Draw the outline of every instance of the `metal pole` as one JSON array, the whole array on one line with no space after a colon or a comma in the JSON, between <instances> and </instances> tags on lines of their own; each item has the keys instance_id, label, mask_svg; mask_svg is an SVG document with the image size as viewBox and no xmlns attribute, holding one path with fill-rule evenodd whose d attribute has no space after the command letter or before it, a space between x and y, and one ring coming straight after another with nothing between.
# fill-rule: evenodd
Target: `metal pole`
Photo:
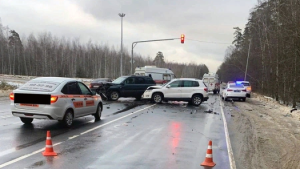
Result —
<instances>
[{"instance_id":1,"label":"metal pole","mask_svg":"<svg viewBox=\"0 0 300 169\"><path fill-rule=\"evenodd\" d=\"M132 43L132 47L131 60L131 74L133 74L133 49L137 43L153 42L156 41L167 41L172 40L179 39L181 38L174 38L170 39L157 39L151 40L141 41L137 41Z\"/></svg>"},{"instance_id":2,"label":"metal pole","mask_svg":"<svg viewBox=\"0 0 300 169\"><path fill-rule=\"evenodd\" d=\"M120 76L123 76L123 65L122 67L123 64L123 60L122 62L123 56L123 17L125 17L125 14L123 13L120 14L119 12L119 16L121 17L121 52L120 67Z\"/></svg>"},{"instance_id":3,"label":"metal pole","mask_svg":"<svg viewBox=\"0 0 300 169\"><path fill-rule=\"evenodd\" d=\"M250 52L251 40L252 39L250 39L248 51L247 61L246 65L246 69L244 79L244 81L246 81L247 69L248 65L248 61Z\"/></svg>"},{"instance_id":4,"label":"metal pole","mask_svg":"<svg viewBox=\"0 0 300 169\"><path fill-rule=\"evenodd\" d=\"M133 47L134 43L132 43L132 47L131 56L131 76L133 73L133 51L134 45Z\"/></svg>"}]
</instances>

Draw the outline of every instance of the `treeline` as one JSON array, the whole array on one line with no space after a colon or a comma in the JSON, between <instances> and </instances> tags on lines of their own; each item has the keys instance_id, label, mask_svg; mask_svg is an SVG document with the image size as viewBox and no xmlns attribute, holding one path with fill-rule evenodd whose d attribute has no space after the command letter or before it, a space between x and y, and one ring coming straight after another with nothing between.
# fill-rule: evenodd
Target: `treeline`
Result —
<instances>
[{"instance_id":1,"label":"treeline","mask_svg":"<svg viewBox=\"0 0 300 169\"><path fill-rule=\"evenodd\" d=\"M116 78L120 76L120 52L121 51L107 45L101 45L90 42L86 44L82 44L79 39L74 39L58 38L48 33L42 33L37 35L31 34L27 37L21 38L20 37L16 30L11 30L0 23L0 74L24 75L35 76L46 76L75 77L98 78L105 77ZM149 57L143 57L138 54L134 54L134 61L133 69L137 66L154 65L171 69L177 77L183 77L202 78L203 74L208 72L206 65L198 64L200 65L194 64L185 65L187 64L165 62L163 57L157 58L162 60L161 62L157 62ZM131 67L130 60L131 56L127 49L123 49L123 75L130 75Z\"/></svg>"},{"instance_id":2,"label":"treeline","mask_svg":"<svg viewBox=\"0 0 300 169\"><path fill-rule=\"evenodd\" d=\"M299 81L300 69L300 0L268 0L259 3L251 12L247 23L243 32L239 27L235 28L235 37L233 42L234 46L228 48L223 64L219 68L218 73L223 81L234 80L243 80L245 75L248 52L249 52L249 57L247 74L246 79L252 83L253 90L272 97L279 101L283 101L286 105L291 103L294 107L299 100L300 93L299 90L300 85Z\"/></svg>"}]
</instances>

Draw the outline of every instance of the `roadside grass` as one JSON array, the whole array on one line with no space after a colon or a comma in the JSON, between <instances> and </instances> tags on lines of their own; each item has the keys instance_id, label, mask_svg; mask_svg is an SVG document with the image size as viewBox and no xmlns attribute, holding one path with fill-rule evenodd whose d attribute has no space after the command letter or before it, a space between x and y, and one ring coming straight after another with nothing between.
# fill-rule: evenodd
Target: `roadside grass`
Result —
<instances>
[{"instance_id":1,"label":"roadside grass","mask_svg":"<svg viewBox=\"0 0 300 169\"><path fill-rule=\"evenodd\" d=\"M17 88L17 86L12 85L8 84L5 80L1 80L3 81L0 81L0 90L13 90Z\"/></svg>"}]
</instances>

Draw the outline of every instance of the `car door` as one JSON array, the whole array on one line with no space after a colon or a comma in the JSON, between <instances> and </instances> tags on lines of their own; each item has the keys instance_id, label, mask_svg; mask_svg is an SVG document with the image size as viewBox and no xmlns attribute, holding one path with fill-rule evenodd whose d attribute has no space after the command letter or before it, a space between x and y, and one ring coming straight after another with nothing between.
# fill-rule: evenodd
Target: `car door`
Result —
<instances>
[{"instance_id":1,"label":"car door","mask_svg":"<svg viewBox=\"0 0 300 169\"><path fill-rule=\"evenodd\" d=\"M81 91L77 83L78 82L68 82L63 88L61 92L65 94L67 97L65 98L67 102L71 104L74 110L74 117L79 117L83 115L85 110L84 105L84 99L81 95Z\"/></svg>"},{"instance_id":2,"label":"car door","mask_svg":"<svg viewBox=\"0 0 300 169\"><path fill-rule=\"evenodd\" d=\"M136 96L141 96L147 88L149 85L148 85L146 80L144 79L146 78L140 77L136 77Z\"/></svg>"},{"instance_id":3,"label":"car door","mask_svg":"<svg viewBox=\"0 0 300 169\"><path fill-rule=\"evenodd\" d=\"M95 104L94 98L92 97L92 93L83 83L79 82L78 81L78 85L81 91L82 95L84 99L84 108L83 115L85 115L92 114L96 112L96 108L97 108Z\"/></svg>"},{"instance_id":4,"label":"car door","mask_svg":"<svg viewBox=\"0 0 300 169\"><path fill-rule=\"evenodd\" d=\"M199 83L196 81L188 80L184 80L183 82L183 86L181 91L182 95L182 98L189 99L191 98L193 93L196 93L196 90L199 90Z\"/></svg>"},{"instance_id":5,"label":"car door","mask_svg":"<svg viewBox=\"0 0 300 169\"><path fill-rule=\"evenodd\" d=\"M124 80L121 92L121 95L125 97L132 97L136 95L136 84L135 80L136 81L135 77L129 77L125 80Z\"/></svg>"},{"instance_id":6,"label":"car door","mask_svg":"<svg viewBox=\"0 0 300 169\"><path fill-rule=\"evenodd\" d=\"M181 89L182 89L181 85L182 87L182 81L180 80L176 80L178 81L174 81L169 84L166 87L165 85L164 96L166 98L170 98L174 99L178 98L182 98Z\"/></svg>"}]
</instances>

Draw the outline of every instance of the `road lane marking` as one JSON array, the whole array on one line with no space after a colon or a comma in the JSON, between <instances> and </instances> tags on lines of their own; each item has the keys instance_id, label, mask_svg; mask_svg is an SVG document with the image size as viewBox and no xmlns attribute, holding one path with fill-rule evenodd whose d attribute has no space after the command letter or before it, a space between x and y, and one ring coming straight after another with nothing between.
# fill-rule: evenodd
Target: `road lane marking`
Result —
<instances>
[{"instance_id":1,"label":"road lane marking","mask_svg":"<svg viewBox=\"0 0 300 169\"><path fill-rule=\"evenodd\" d=\"M229 135L227 124L225 116L223 109L223 106L225 106L221 104L223 103L220 97L219 95L219 98L221 110L223 121L225 133L227 148L229 158L230 168L232 169L236 169L236 166L234 158L232 149L230 140Z\"/></svg>"},{"instance_id":2,"label":"road lane marking","mask_svg":"<svg viewBox=\"0 0 300 169\"><path fill-rule=\"evenodd\" d=\"M144 108L128 114L119 118L106 123L101 125L88 130L84 132L80 133L80 135L83 135L90 132L105 126L114 122L118 121L127 117L135 114L139 112L147 109L156 105L157 104L154 104L150 106ZM31 153L17 158L13 160L7 162L0 165L0 168L2 168L14 163L15 163L19 161L34 155L38 153L40 153L46 149L44 148L37 150ZM79 137L75 135L75 136L67 138L69 139L55 144L53 144L53 147L61 144L69 140L71 140L77 137Z\"/></svg>"}]
</instances>

